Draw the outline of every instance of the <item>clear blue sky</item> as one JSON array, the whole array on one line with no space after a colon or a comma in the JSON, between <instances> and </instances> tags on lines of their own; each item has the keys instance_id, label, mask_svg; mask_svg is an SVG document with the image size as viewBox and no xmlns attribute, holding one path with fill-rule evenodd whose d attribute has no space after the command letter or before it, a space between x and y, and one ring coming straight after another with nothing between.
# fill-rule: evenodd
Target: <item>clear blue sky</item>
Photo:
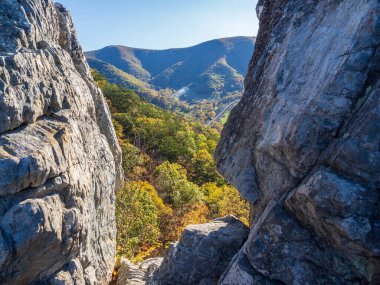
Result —
<instances>
[{"instance_id":1,"label":"clear blue sky","mask_svg":"<svg viewBox=\"0 0 380 285\"><path fill-rule=\"evenodd\" d=\"M205 41L217 38L236 36L253 36L257 35L258 25L255 9L257 0L107 0L56 0L70 10L74 20L82 46L86 50L98 49L108 45L120 44L133 47L159 49L190 46Z\"/></svg>"}]
</instances>

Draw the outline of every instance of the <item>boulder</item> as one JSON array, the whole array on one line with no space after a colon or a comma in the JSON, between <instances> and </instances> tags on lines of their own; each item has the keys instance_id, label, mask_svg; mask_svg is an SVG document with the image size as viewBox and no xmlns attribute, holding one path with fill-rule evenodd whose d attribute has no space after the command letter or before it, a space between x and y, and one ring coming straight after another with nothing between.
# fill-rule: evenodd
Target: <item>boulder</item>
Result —
<instances>
[{"instance_id":1,"label":"boulder","mask_svg":"<svg viewBox=\"0 0 380 285\"><path fill-rule=\"evenodd\" d=\"M247 238L249 231L248 227L233 216L227 216L206 224L188 226L184 231L178 243L172 244L161 265L147 284L156 285L181 285L216 284L219 278L226 269L234 256L240 249Z\"/></svg>"}]
</instances>

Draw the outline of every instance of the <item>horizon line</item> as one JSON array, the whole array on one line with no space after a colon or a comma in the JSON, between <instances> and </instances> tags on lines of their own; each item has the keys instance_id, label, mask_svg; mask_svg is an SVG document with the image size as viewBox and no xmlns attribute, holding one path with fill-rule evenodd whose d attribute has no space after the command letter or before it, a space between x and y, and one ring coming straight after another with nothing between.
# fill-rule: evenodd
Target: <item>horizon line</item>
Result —
<instances>
[{"instance_id":1,"label":"horizon line","mask_svg":"<svg viewBox=\"0 0 380 285\"><path fill-rule=\"evenodd\" d=\"M252 38L256 40L257 36L249 36L241 35L239 36L230 36L218 38L214 38L209 40L207 40L190 45L182 47L162 48L148 48L134 47L126 45L120 44L112 44L104 46L98 49L84 50L84 53L87 53L96 51L109 47L124 47L133 49L138 50L162 51L181 49L185 49L197 46L205 43L214 41L219 40L223 40L237 38Z\"/></svg>"}]
</instances>

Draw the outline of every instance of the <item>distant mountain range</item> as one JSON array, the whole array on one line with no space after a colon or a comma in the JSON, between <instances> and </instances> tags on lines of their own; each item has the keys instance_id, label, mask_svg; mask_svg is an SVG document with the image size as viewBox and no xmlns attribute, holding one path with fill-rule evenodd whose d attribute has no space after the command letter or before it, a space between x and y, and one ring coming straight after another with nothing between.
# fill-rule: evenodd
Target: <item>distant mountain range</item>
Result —
<instances>
[{"instance_id":1,"label":"distant mountain range","mask_svg":"<svg viewBox=\"0 0 380 285\"><path fill-rule=\"evenodd\" d=\"M250 37L234 37L208 41L192 47L161 50L154 50L134 48L122 46L109 46L99 50L87 52L86 56L90 66L104 75L110 82L119 84L136 91L145 92L147 96L156 97L164 90L176 97L191 104L204 100L220 100L224 97L242 92L244 77L248 68L249 61L253 53L256 38Z\"/></svg>"}]
</instances>

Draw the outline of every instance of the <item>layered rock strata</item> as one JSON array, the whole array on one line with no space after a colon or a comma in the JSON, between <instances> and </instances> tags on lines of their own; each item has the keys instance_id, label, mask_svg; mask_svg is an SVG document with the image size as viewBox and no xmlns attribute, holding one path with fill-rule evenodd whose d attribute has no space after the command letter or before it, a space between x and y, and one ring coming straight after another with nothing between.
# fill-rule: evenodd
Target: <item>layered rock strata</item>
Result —
<instances>
[{"instance_id":1,"label":"layered rock strata","mask_svg":"<svg viewBox=\"0 0 380 285\"><path fill-rule=\"evenodd\" d=\"M149 258L138 264L134 264L125 258L121 258L120 263L120 267L117 272L117 285L142 285L146 284L146 282L152 278L154 273L158 269L162 262L163 258L158 257L156 258Z\"/></svg>"},{"instance_id":2,"label":"layered rock strata","mask_svg":"<svg viewBox=\"0 0 380 285\"><path fill-rule=\"evenodd\" d=\"M380 284L380 38L380 2L376 0L309 0L260 0L256 9L261 23L255 50L247 77L244 98L232 112L224 129L215 156L219 171L251 202L253 222L250 236L218 284Z\"/></svg>"},{"instance_id":3,"label":"layered rock strata","mask_svg":"<svg viewBox=\"0 0 380 285\"><path fill-rule=\"evenodd\" d=\"M114 210L115 191L122 181L120 151L104 98L93 82L89 68L82 53L70 15L62 6L49 0L1 0L0 9L0 284L107 284L110 279L114 262L116 233Z\"/></svg>"}]
</instances>

